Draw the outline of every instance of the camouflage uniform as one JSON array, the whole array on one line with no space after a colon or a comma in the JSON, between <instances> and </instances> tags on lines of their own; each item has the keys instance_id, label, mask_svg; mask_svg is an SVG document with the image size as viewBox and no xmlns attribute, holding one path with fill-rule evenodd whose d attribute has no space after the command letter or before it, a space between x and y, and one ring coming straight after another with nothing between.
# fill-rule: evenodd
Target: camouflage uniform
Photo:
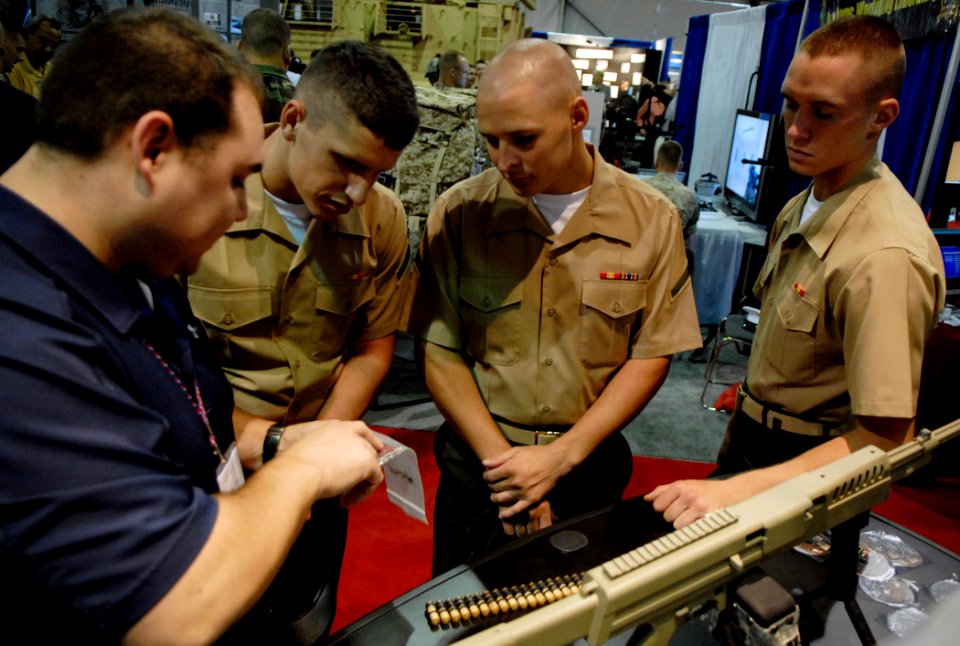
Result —
<instances>
[{"instance_id":1,"label":"camouflage uniform","mask_svg":"<svg viewBox=\"0 0 960 646\"><path fill-rule=\"evenodd\" d=\"M420 118L420 124L414 139L404 150L393 169L383 177L383 183L392 188L403 203L408 219L408 232L412 253L416 254L425 220L436 197L457 182L478 174L491 166L485 143L480 135L476 112L476 90L470 89L446 88L442 90L430 87L415 86Z\"/></svg>"},{"instance_id":2,"label":"camouflage uniform","mask_svg":"<svg viewBox=\"0 0 960 646\"><path fill-rule=\"evenodd\" d=\"M269 65L256 64L255 67L262 77L266 92L263 114L264 123L271 123L279 121L281 112L286 103L294 97L295 88L286 73L280 68Z\"/></svg>"}]
</instances>

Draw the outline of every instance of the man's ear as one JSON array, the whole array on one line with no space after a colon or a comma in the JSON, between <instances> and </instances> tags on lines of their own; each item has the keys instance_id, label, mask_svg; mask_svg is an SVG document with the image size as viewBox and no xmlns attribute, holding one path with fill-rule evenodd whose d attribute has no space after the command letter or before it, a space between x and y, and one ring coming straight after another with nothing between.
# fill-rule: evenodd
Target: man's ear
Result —
<instances>
[{"instance_id":1,"label":"man's ear","mask_svg":"<svg viewBox=\"0 0 960 646\"><path fill-rule=\"evenodd\" d=\"M137 180L137 188L139 192L149 194L153 187L155 173L167 163L170 155L178 147L172 119L165 111L153 110L142 115L134 124L130 137L130 151L139 176Z\"/></svg>"},{"instance_id":2,"label":"man's ear","mask_svg":"<svg viewBox=\"0 0 960 646\"><path fill-rule=\"evenodd\" d=\"M873 123L871 125L871 132L879 135L882 130L890 126L895 120L899 114L900 108L897 98L888 97L879 102Z\"/></svg>"},{"instance_id":3,"label":"man's ear","mask_svg":"<svg viewBox=\"0 0 960 646\"><path fill-rule=\"evenodd\" d=\"M286 103L283 108L280 117L280 129L284 138L288 141L293 142L296 138L297 129L305 125L307 114L306 107L302 100L295 98Z\"/></svg>"},{"instance_id":4,"label":"man's ear","mask_svg":"<svg viewBox=\"0 0 960 646\"><path fill-rule=\"evenodd\" d=\"M573 128L577 131L581 131L587 126L589 119L589 108L585 98L579 95L571 105L570 114Z\"/></svg>"}]
</instances>

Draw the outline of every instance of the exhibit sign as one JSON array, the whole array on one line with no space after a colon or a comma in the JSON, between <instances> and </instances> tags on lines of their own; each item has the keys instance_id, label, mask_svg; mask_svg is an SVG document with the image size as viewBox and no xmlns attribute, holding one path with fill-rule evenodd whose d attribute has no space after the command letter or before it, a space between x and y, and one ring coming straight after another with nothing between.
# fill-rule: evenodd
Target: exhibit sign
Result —
<instances>
[{"instance_id":1,"label":"exhibit sign","mask_svg":"<svg viewBox=\"0 0 960 646\"><path fill-rule=\"evenodd\" d=\"M875 15L886 19L894 25L904 40L949 31L957 26L960 9L960 0L824 0L821 11L821 24L826 24L840 17L856 15Z\"/></svg>"}]
</instances>

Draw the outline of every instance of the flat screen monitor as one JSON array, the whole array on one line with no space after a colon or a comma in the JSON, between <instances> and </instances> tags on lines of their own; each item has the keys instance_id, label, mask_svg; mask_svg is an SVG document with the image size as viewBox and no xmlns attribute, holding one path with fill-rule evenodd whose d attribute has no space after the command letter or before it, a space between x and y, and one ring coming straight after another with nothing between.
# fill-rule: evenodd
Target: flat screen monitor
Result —
<instances>
[{"instance_id":1,"label":"flat screen monitor","mask_svg":"<svg viewBox=\"0 0 960 646\"><path fill-rule=\"evenodd\" d=\"M942 254L945 271L947 295L960 295L960 229L934 229L934 235L939 245Z\"/></svg>"},{"instance_id":2,"label":"flat screen monitor","mask_svg":"<svg viewBox=\"0 0 960 646\"><path fill-rule=\"evenodd\" d=\"M733 134L724 186L724 193L730 208L734 213L743 215L754 221L758 219L759 207L769 164L769 153L775 129L775 115L738 109L735 119Z\"/></svg>"},{"instance_id":3,"label":"flat screen monitor","mask_svg":"<svg viewBox=\"0 0 960 646\"><path fill-rule=\"evenodd\" d=\"M960 228L960 141L955 141L952 145L946 171L942 182L937 185L931 205L931 211L929 219L930 226L934 228Z\"/></svg>"}]
</instances>

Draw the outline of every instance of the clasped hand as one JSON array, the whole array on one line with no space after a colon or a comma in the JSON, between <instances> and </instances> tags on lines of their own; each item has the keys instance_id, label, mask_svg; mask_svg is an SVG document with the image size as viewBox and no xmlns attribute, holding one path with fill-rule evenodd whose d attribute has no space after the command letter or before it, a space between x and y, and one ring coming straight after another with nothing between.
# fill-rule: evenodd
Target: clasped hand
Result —
<instances>
[{"instance_id":1,"label":"clasped hand","mask_svg":"<svg viewBox=\"0 0 960 646\"><path fill-rule=\"evenodd\" d=\"M513 447L501 454L482 461L485 468L484 478L491 491L491 501L500 507L499 515L506 535L524 535L550 526L554 519L550 503L543 498L556 486L558 479L570 471L573 466L568 463L566 454L554 445ZM525 510L529 518L529 522L515 522Z\"/></svg>"}]
</instances>

